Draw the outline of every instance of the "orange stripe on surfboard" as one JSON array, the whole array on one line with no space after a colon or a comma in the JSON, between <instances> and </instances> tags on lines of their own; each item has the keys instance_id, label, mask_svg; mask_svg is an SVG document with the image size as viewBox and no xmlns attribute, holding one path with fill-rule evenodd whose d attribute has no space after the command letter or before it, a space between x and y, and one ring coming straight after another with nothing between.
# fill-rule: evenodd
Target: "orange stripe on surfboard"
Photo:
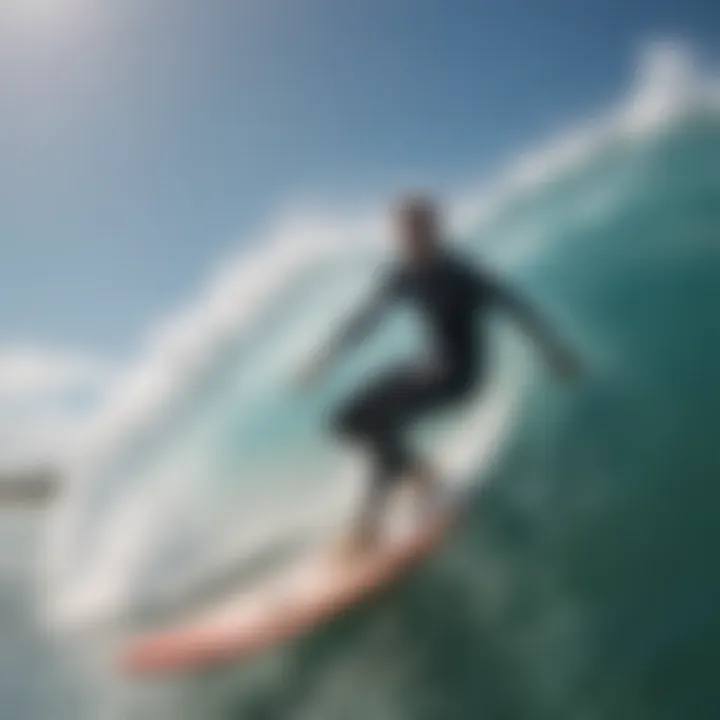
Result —
<instances>
[{"instance_id":1,"label":"orange stripe on surfboard","mask_svg":"<svg viewBox=\"0 0 720 720\"><path fill-rule=\"evenodd\" d=\"M121 653L120 662L123 671L132 675L150 675L190 671L242 660L309 631L390 584L416 565L439 545L457 516L458 507L445 510L421 529L380 549L351 560L339 561L320 555L280 575L275 582L246 590L219 608L207 611L184 625L155 634L140 636L126 644Z\"/></svg>"}]
</instances>

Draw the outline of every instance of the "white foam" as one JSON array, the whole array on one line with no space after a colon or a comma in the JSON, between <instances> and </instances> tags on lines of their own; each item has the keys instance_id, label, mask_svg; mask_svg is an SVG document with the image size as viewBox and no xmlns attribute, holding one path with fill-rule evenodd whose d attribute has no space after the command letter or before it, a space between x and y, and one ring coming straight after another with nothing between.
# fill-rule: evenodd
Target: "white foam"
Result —
<instances>
[{"instance_id":1,"label":"white foam","mask_svg":"<svg viewBox=\"0 0 720 720\"><path fill-rule=\"evenodd\" d=\"M176 398L183 395L198 375L209 370L228 343L236 342L258 317L258 312L300 274L326 259L369 248L377 253L386 235L381 212L367 211L350 218L316 214L286 216L233 261L223 262L194 301L151 331L146 349L135 364L114 381L109 399L82 445L66 460L72 487L56 516L51 537L51 569L63 608L118 605L127 596L130 573L123 570L151 542L157 503L168 502L167 488L153 493L134 491L121 501L98 546L91 551L97 558L78 574L77 533L86 519L88 495L101 476L100 470L112 466L131 442L163 419ZM451 200L453 226L461 232L484 227L508 203L539 188L588 162L614 143L649 137L697 106L717 107L717 85L699 74L687 49L671 43L656 43L645 50L630 94L619 106L579 128L568 130L536 151L523 154L491 185L459 192ZM542 242L524 244L522 254L507 261L526 261L543 248ZM129 543L124 518L143 526ZM456 455L461 456L470 443L460 442Z\"/></svg>"}]
</instances>

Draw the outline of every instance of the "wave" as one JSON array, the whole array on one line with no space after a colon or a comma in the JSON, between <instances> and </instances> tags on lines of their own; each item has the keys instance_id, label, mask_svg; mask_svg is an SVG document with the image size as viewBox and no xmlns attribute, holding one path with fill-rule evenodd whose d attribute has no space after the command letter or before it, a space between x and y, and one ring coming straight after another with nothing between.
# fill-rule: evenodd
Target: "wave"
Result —
<instances>
[{"instance_id":1,"label":"wave","mask_svg":"<svg viewBox=\"0 0 720 720\"><path fill-rule=\"evenodd\" d=\"M223 263L196 300L154 331L144 356L118 380L100 415L94 418L66 464L71 484L53 519L49 540L49 564L54 618L79 621L125 611L145 599L192 585L208 575L283 538L324 531L349 509L357 488L358 465L324 443L320 430L325 411L366 369L389 359L419 339L410 319L399 318L322 392L310 398L292 398L287 384L292 370L333 322L368 289L375 267L386 259L387 232L379 212L365 211L355 217L319 215L284 217L237 259ZM655 151L653 141L700 113L718 113L718 87L695 68L688 53L674 44L661 43L644 52L629 97L602 117L561 134L535 152L523 154L487 186L456 192L450 202L451 223L465 248L513 274L530 276L556 245L582 233L639 196L646 181L647 160ZM510 433L529 375L518 349L511 345L490 396L455 421L454 431L441 433L440 451L455 476L476 479Z\"/></svg>"}]
</instances>

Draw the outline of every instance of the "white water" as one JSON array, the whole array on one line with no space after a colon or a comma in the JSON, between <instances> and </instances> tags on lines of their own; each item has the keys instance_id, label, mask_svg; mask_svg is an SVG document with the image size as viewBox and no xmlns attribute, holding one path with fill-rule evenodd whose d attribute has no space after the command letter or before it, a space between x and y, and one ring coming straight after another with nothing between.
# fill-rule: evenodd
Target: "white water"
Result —
<instances>
[{"instance_id":1,"label":"white water","mask_svg":"<svg viewBox=\"0 0 720 720\"><path fill-rule=\"evenodd\" d=\"M145 355L118 382L100 416L94 418L67 461L71 488L55 518L50 539L50 568L56 616L68 619L103 617L179 586L188 586L211 571L289 536L318 531L341 521L357 489L357 468L322 433L323 413L366 370L395 356L420 339L409 318L394 319L376 341L317 394L297 397L288 386L293 370L327 332L327 326L352 306L371 284L373 267L386 260L385 229L378 213L365 213L357 218L305 218L282 222L236 261L226 263L195 302L154 332ZM591 166L599 157L654 133L708 93L678 49L663 46L643 61L630 99L604 118L564 134L538 152L523 156L488 188L458 192L452 205L452 222L471 250L481 252L511 273L528 264L558 238L622 201L636 166L623 166L610 181L584 189L573 207L545 202L542 210L509 225L504 219L518 203ZM520 360L506 365L484 403L478 403L462 418L462 429L445 436L442 455L456 476L477 477L509 431L526 377Z\"/></svg>"}]
</instances>

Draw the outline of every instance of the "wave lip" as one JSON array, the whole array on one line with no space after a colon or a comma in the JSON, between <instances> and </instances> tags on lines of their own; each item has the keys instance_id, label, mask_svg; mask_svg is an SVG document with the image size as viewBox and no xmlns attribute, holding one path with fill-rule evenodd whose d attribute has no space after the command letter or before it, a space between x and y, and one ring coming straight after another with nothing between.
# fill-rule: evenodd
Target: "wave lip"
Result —
<instances>
[{"instance_id":1,"label":"wave lip","mask_svg":"<svg viewBox=\"0 0 720 720\"><path fill-rule=\"evenodd\" d=\"M202 461L189 455L185 470L169 460L156 466L157 474L136 470L138 448L155 429L175 420L177 408L202 378L212 377L217 367L257 326L259 319L305 276L336 262L345 266L382 258L381 242L385 234L378 212L359 218L308 217L279 223L263 241L218 272L197 300L154 331L145 353L135 366L120 374L100 415L94 419L87 438L67 462L71 485L53 519L49 540L49 568L57 616L86 616L93 608L98 614L129 604L142 576L143 556L150 553L160 530L170 523L188 523L200 542L208 541L207 528L193 526L193 503L203 510L202 489L191 474L204 471ZM493 250L492 221L520 198L537 193L573 172L581 172L608 149L621 143L631 148L699 110L718 111L718 83L699 74L688 52L675 43L653 43L643 53L627 100L600 118L562 134L537 151L524 154L491 186L457 193L452 203L453 224L462 235L485 235L481 247ZM342 293L317 300L312 321L293 324L292 347L284 347L274 371L276 380L312 346L313 329L319 329L348 298ZM536 243L520 242L521 253L497 246L495 256L505 266L531 263L556 239L552 226ZM297 308L280 303L278 312L290 314ZM238 421L231 411L223 407L224 419ZM193 544L186 538L175 545ZM212 436L212 429L197 427Z\"/></svg>"}]
</instances>

